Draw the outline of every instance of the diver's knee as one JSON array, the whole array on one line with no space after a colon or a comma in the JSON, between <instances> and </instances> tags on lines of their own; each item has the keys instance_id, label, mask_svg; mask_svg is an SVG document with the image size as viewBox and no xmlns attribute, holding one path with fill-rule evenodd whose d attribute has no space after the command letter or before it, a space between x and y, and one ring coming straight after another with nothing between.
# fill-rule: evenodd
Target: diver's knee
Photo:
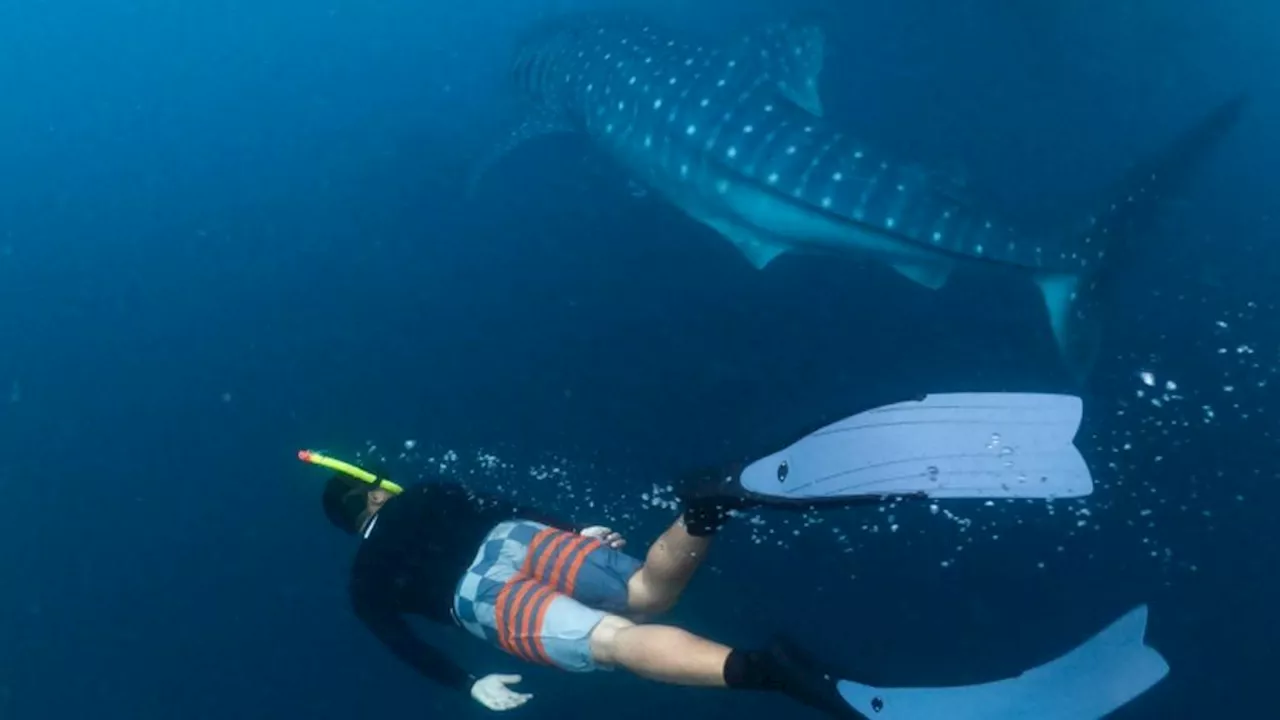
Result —
<instances>
[{"instance_id":1,"label":"diver's knee","mask_svg":"<svg viewBox=\"0 0 1280 720\"><path fill-rule=\"evenodd\" d=\"M631 577L628 583L628 614L634 617L652 617L666 612L674 606L677 598L673 593L663 591L655 588L648 580L643 568Z\"/></svg>"},{"instance_id":2,"label":"diver's knee","mask_svg":"<svg viewBox=\"0 0 1280 720\"><path fill-rule=\"evenodd\" d=\"M602 665L611 666L616 664L618 637L622 631L635 626L634 622L623 617L612 614L608 614L598 623L589 636L589 643L592 656L595 661Z\"/></svg>"}]
</instances>

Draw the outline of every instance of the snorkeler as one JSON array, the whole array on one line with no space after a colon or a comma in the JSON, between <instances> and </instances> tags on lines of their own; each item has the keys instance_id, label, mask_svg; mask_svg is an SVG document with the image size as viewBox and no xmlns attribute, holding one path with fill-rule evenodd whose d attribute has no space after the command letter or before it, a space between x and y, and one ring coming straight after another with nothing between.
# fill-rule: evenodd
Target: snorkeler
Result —
<instances>
[{"instance_id":1,"label":"snorkeler","mask_svg":"<svg viewBox=\"0 0 1280 720\"><path fill-rule=\"evenodd\" d=\"M398 495L337 473L325 488L323 506L331 523L363 538L349 579L354 612L394 654L435 682L468 693L492 711L518 708L533 696L512 688L519 675L473 674L412 633L403 615L417 614L439 622L455 625L521 659L579 673L618 666L646 678L674 684L779 691L839 717L860 718L840 697L835 684L777 649L757 651L735 650L669 625L637 624L634 618L659 614L673 606L705 555L711 538L725 518L726 503L691 499L683 514L650 548L643 562L623 553L624 538L603 526L579 527L496 497L479 495L446 480L410 488Z\"/></svg>"},{"instance_id":2,"label":"snorkeler","mask_svg":"<svg viewBox=\"0 0 1280 720\"><path fill-rule=\"evenodd\" d=\"M361 540L349 578L354 613L397 657L441 685L464 692L491 710L511 710L533 698L516 688L520 675L472 672L413 633L405 617L412 614L457 627L521 660L576 672L618 667L650 680L679 685L777 692L836 718L928 719L943 711L949 718L1093 720L1120 706L1158 681L1167 669L1159 655L1142 643L1146 608L1137 609L1071 653L1015 678L965 687L880 689L839 678L784 641L756 648L732 648L673 626L645 622L675 605L708 552L710 541L735 512L752 506L866 503L887 495L930 497L1043 497L1043 484L1067 495L1089 494L1093 484L1072 442L1080 417L1079 401L1062 395L939 395L868 411L817 431L781 451L731 473L696 473L682 487L683 512L639 560L624 552L624 537L604 525L578 526L538 509L470 490L446 479L406 488L361 469L307 450L299 458L337 470L323 489L322 506L330 523ZM1017 471L1010 467L1007 454L990 451L991 435L1019 447ZM1042 475L1018 492L1014 473ZM886 475L885 462L898 468Z\"/></svg>"}]
</instances>

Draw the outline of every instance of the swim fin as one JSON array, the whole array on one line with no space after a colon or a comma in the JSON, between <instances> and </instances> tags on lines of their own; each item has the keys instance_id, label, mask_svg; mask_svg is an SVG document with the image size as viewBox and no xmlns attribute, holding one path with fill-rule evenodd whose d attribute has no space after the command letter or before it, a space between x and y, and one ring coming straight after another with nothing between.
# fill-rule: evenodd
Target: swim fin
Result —
<instances>
[{"instance_id":1,"label":"swim fin","mask_svg":"<svg viewBox=\"0 0 1280 720\"><path fill-rule=\"evenodd\" d=\"M893 496L911 496L944 499L967 498L1062 498L1088 496L1094 489L1089 469L1073 442L1082 418L1081 398L1067 395L1012 393L931 394L920 400L897 403L862 412L815 431L782 450L750 463L738 476L737 495L758 505L796 505L843 504Z\"/></svg>"},{"instance_id":2,"label":"swim fin","mask_svg":"<svg viewBox=\"0 0 1280 720\"><path fill-rule=\"evenodd\" d=\"M952 720L1096 720L1105 717L1160 682L1169 673L1169 665L1157 651L1145 644L1147 606L1138 606L1080 646L1058 658L1012 678L977 685L929 688L878 688L846 680L838 681L838 691L848 704L867 717L886 720L929 720L937 717Z\"/></svg>"}]
</instances>

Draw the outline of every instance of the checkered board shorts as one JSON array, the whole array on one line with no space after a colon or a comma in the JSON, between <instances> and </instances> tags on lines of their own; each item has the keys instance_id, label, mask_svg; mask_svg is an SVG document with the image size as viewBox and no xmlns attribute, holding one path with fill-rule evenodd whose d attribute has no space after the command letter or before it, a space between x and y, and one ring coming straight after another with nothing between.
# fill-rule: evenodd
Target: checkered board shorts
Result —
<instances>
[{"instance_id":1,"label":"checkered board shorts","mask_svg":"<svg viewBox=\"0 0 1280 720\"><path fill-rule=\"evenodd\" d=\"M607 613L626 613L628 601L627 583L643 563L594 539L561 531L536 522L521 520L501 523L489 533L455 591L454 612L459 624L472 634L524 660L576 672L587 672L598 669L589 648L589 636Z\"/></svg>"}]
</instances>

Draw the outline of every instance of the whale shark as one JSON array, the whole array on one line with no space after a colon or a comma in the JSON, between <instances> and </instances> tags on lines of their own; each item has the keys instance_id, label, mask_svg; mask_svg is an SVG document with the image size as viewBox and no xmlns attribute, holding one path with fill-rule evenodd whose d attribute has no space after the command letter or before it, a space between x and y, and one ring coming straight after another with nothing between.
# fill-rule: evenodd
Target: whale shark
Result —
<instances>
[{"instance_id":1,"label":"whale shark","mask_svg":"<svg viewBox=\"0 0 1280 720\"><path fill-rule=\"evenodd\" d=\"M1040 290L1052 332L1069 372L1082 381L1097 358L1106 312L1122 279L1116 276L1139 257L1140 245L1149 244L1162 203L1185 186L1237 120L1246 98L1238 95L1220 104L1162 150L1140 160L1111 188L1103 207L1066 227L1030 232L971 200L961 184L918 163L894 158L845 131L825 116L818 86L827 44L822 28L804 21L778 22L726 42L709 43L685 37L643 17L581 12L558 17L534 27L518 44L508 73L521 105L518 123L471 168L470 192L502 157L529 139L554 133L580 133L642 184L734 245L753 267L762 270L785 253L845 252L876 259L922 287L939 290L958 267L977 265L1008 267L1031 279Z\"/></svg>"}]
</instances>

